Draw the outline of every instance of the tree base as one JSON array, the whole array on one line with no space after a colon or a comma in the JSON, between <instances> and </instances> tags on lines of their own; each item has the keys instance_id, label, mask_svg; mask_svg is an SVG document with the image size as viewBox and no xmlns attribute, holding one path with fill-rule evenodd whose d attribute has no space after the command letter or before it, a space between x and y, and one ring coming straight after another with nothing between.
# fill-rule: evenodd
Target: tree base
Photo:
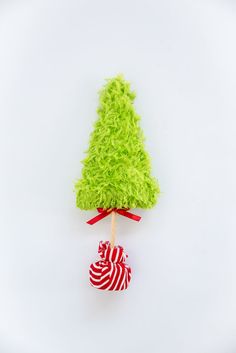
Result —
<instances>
[{"instance_id":1,"label":"tree base","mask_svg":"<svg viewBox=\"0 0 236 353\"><path fill-rule=\"evenodd\" d=\"M98 249L98 253L102 259L90 265L89 275L90 283L93 287L101 290L118 291L127 289L131 279L131 269L125 262L127 256L124 252L123 247L119 246L111 247L110 241L100 241Z\"/></svg>"}]
</instances>

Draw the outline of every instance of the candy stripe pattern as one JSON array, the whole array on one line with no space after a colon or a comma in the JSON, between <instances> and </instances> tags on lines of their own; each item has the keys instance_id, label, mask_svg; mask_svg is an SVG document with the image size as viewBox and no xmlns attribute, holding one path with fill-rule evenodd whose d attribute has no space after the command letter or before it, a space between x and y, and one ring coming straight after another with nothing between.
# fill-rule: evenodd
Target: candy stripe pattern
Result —
<instances>
[{"instance_id":1,"label":"candy stripe pattern","mask_svg":"<svg viewBox=\"0 0 236 353\"><path fill-rule=\"evenodd\" d=\"M97 289L115 291L119 291L127 289L131 278L131 269L125 262L127 256L124 252L123 247L119 246L116 246L112 249L109 241L100 241L98 249L98 253L102 259L90 265L89 276L91 285Z\"/></svg>"}]
</instances>

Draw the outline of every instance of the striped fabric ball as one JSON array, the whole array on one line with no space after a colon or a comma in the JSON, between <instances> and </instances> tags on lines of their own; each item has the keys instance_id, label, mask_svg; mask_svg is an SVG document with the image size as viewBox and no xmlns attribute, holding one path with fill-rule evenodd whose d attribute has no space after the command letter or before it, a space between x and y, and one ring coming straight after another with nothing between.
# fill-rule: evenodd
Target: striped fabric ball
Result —
<instances>
[{"instance_id":1,"label":"striped fabric ball","mask_svg":"<svg viewBox=\"0 0 236 353\"><path fill-rule=\"evenodd\" d=\"M89 272L90 282L92 286L98 289L104 290L117 291L127 289L128 286L131 279L131 269L125 262L126 257L128 257L124 252L123 247L119 246L116 246L112 249L109 241L100 241L98 249L98 253L102 259L92 264L91 263Z\"/></svg>"}]
</instances>

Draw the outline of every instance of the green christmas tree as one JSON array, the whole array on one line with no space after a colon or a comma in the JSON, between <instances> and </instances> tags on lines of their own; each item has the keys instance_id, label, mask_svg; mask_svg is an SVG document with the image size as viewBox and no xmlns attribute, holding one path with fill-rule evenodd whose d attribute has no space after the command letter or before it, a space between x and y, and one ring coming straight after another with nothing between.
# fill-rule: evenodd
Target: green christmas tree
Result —
<instances>
[{"instance_id":1,"label":"green christmas tree","mask_svg":"<svg viewBox=\"0 0 236 353\"><path fill-rule=\"evenodd\" d=\"M151 176L151 166L149 156L144 147L144 139L142 131L139 124L140 116L135 112L134 105L135 93L130 89L130 85L121 75L108 80L106 84L100 92L100 104L97 111L99 117L95 124L95 128L91 135L90 142L86 157L83 162L82 178L76 182L75 186L77 207L84 210L92 210L100 207L105 209L116 208L150 208L154 206L160 191L157 180Z\"/></svg>"}]
</instances>

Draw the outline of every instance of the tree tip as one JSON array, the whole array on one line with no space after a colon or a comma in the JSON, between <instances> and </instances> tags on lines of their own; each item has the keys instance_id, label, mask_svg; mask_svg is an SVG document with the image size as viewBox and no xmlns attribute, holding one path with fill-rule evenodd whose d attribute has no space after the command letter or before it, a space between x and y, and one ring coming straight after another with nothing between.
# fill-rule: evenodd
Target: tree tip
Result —
<instances>
[{"instance_id":1,"label":"tree tip","mask_svg":"<svg viewBox=\"0 0 236 353\"><path fill-rule=\"evenodd\" d=\"M106 83L101 91L101 94L115 95L118 96L125 96L129 98L132 102L134 100L136 95L134 91L131 90L129 81L127 81L122 73L120 73L115 76L111 78L106 78Z\"/></svg>"}]
</instances>

